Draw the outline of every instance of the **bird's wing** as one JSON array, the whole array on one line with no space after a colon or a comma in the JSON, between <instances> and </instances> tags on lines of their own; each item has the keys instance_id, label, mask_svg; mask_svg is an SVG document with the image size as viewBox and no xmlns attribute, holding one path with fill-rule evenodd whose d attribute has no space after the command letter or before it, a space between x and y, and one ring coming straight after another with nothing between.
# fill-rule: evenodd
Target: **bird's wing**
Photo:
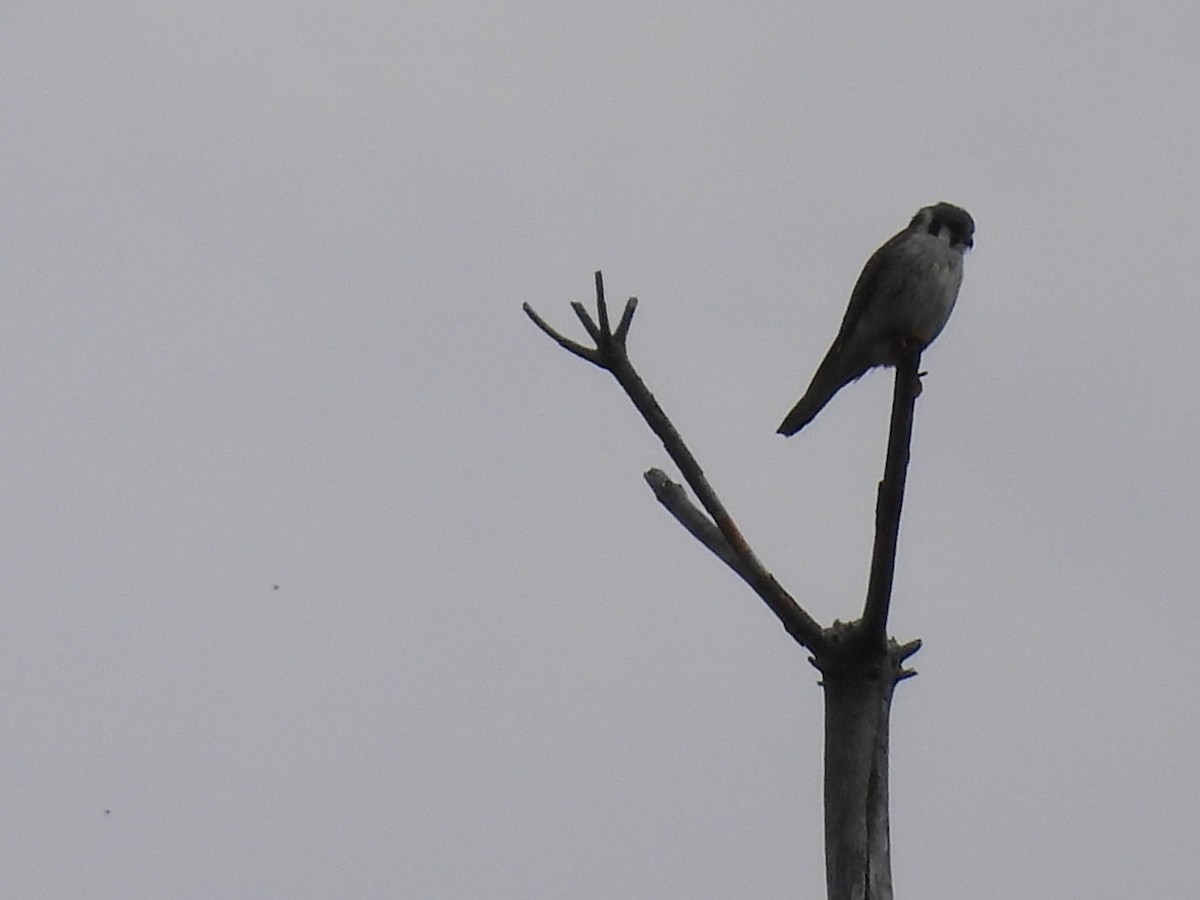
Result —
<instances>
[{"instance_id":1,"label":"bird's wing","mask_svg":"<svg viewBox=\"0 0 1200 900\"><path fill-rule=\"evenodd\" d=\"M895 235L875 251L864 266L854 288L844 317L833 344L835 348L840 347L850 336L856 325L861 322L867 306L871 303L886 303L892 298L882 297L881 285L889 265L895 265L897 260L901 255L896 252L897 247L910 233L906 228Z\"/></svg>"}]
</instances>

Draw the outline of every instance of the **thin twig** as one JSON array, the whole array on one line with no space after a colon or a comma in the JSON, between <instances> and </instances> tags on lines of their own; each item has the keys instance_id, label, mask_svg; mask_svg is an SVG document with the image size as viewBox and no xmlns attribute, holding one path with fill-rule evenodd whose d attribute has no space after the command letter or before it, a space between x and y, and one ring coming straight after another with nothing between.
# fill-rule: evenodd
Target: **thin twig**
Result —
<instances>
[{"instance_id":1,"label":"thin twig","mask_svg":"<svg viewBox=\"0 0 1200 900\"><path fill-rule=\"evenodd\" d=\"M588 348L562 335L546 323L532 308L529 304L525 303L522 308L536 326L562 347L577 356L600 367L604 367L596 351Z\"/></svg>"}]
</instances>

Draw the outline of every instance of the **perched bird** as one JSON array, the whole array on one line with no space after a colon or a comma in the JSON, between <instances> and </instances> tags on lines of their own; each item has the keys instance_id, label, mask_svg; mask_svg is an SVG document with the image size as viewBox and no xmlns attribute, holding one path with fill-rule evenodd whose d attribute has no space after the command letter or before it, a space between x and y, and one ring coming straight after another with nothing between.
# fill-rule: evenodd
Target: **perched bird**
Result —
<instances>
[{"instance_id":1,"label":"perched bird","mask_svg":"<svg viewBox=\"0 0 1200 900\"><path fill-rule=\"evenodd\" d=\"M906 228L890 239L870 257L858 279L837 336L815 374L808 389L779 426L778 433L789 437L808 424L840 389L875 366L896 366L902 349L927 347L943 329L953 308L963 278L963 253L973 246L974 220L963 208L942 202L920 209Z\"/></svg>"}]
</instances>

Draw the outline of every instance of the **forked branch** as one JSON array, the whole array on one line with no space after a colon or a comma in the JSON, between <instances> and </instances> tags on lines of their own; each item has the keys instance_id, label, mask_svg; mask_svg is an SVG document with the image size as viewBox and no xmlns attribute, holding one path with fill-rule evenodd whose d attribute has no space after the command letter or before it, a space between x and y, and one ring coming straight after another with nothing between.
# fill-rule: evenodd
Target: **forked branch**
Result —
<instances>
[{"instance_id":1,"label":"forked branch","mask_svg":"<svg viewBox=\"0 0 1200 900\"><path fill-rule=\"evenodd\" d=\"M595 344L594 348L585 346L564 336L550 326L526 303L522 307L536 326L567 351L611 373L659 439L710 518L706 517L692 506L680 488L655 469L645 474L657 497L688 530L706 545L751 586L780 620L787 632L801 644L819 656L826 644L822 628L782 587L757 558L708 481L694 456L630 362L626 348L626 341L637 303L636 297L628 300L616 330L611 331L601 272L595 272L597 320L593 320L582 303L572 303L572 308Z\"/></svg>"}]
</instances>

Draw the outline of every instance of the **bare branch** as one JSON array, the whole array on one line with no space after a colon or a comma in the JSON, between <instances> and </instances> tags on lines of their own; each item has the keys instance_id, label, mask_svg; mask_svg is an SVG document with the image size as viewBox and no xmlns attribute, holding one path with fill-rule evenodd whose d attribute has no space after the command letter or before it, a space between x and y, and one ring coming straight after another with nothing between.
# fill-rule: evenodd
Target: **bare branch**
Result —
<instances>
[{"instance_id":1,"label":"bare branch","mask_svg":"<svg viewBox=\"0 0 1200 900\"><path fill-rule=\"evenodd\" d=\"M602 272L598 271L595 274L595 287L597 299L597 308L601 332L605 335L610 335L611 331L609 325L607 305L605 299Z\"/></svg>"},{"instance_id":2,"label":"bare branch","mask_svg":"<svg viewBox=\"0 0 1200 900\"><path fill-rule=\"evenodd\" d=\"M821 626L800 607L758 560L728 512L709 484L698 463L629 360L625 345L636 304L636 298L630 298L614 335L610 330L601 272L596 272L596 283L598 326L580 303L573 303L572 308L596 344L594 350L570 341L551 329L526 304L526 312L545 333L570 352L610 371L655 433L721 534L732 553L740 560L741 574L778 617L788 632L800 643L816 653L822 649L825 643Z\"/></svg>"},{"instance_id":3,"label":"bare branch","mask_svg":"<svg viewBox=\"0 0 1200 900\"><path fill-rule=\"evenodd\" d=\"M636 297L630 297L627 303L617 329L614 335L614 340L620 344L624 345L638 302Z\"/></svg>"},{"instance_id":4,"label":"bare branch","mask_svg":"<svg viewBox=\"0 0 1200 900\"><path fill-rule=\"evenodd\" d=\"M862 619L864 632L867 638L881 648L886 644L887 621L894 575L895 559L909 458L915 401L921 390L919 370L920 349L906 349L897 364L887 453L883 479L878 486L876 512L876 530L868 588Z\"/></svg>"},{"instance_id":5,"label":"bare branch","mask_svg":"<svg viewBox=\"0 0 1200 900\"><path fill-rule=\"evenodd\" d=\"M571 302L571 306L577 317L583 325L597 345L598 349L603 350L605 341L605 335L591 318L583 304L579 302Z\"/></svg>"},{"instance_id":6,"label":"bare branch","mask_svg":"<svg viewBox=\"0 0 1200 900\"><path fill-rule=\"evenodd\" d=\"M898 662L902 662L914 655L922 648L922 640L915 639L902 645L898 645L895 649L894 655Z\"/></svg>"},{"instance_id":7,"label":"bare branch","mask_svg":"<svg viewBox=\"0 0 1200 900\"><path fill-rule=\"evenodd\" d=\"M522 307L524 311L537 327L562 347L573 354L596 365L604 367L596 351L589 349L562 335L546 323L533 309L528 303L524 303Z\"/></svg>"},{"instance_id":8,"label":"bare branch","mask_svg":"<svg viewBox=\"0 0 1200 900\"><path fill-rule=\"evenodd\" d=\"M730 567L736 574L753 587L753 575L745 567L741 560L709 517L691 502L682 486L671 480L661 469L649 469L643 476L659 501L691 534Z\"/></svg>"}]
</instances>

